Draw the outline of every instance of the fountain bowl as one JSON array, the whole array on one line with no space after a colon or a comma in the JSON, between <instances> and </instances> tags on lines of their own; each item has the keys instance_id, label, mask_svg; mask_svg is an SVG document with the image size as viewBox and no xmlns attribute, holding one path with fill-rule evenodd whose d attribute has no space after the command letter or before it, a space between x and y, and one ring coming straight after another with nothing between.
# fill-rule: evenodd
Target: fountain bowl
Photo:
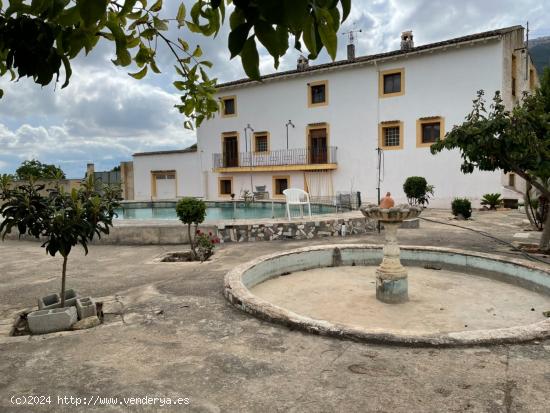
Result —
<instances>
[{"instance_id":1,"label":"fountain bowl","mask_svg":"<svg viewBox=\"0 0 550 413\"><path fill-rule=\"evenodd\" d=\"M375 204L369 203L361 206L360 210L365 217L382 222L400 222L418 217L422 211L422 207L407 205L409 204L400 204L390 208L381 208Z\"/></svg>"}]
</instances>

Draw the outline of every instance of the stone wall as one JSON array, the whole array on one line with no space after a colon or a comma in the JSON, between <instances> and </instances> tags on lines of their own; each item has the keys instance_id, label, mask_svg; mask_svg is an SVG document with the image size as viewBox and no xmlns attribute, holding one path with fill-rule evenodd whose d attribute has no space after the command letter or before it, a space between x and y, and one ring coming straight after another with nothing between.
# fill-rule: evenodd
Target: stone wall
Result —
<instances>
[{"instance_id":1,"label":"stone wall","mask_svg":"<svg viewBox=\"0 0 550 413\"><path fill-rule=\"evenodd\" d=\"M269 222L254 224L234 224L202 225L198 228L205 232L211 232L219 237L224 242L252 242L290 239L299 240L338 236L342 236L342 225L346 226L346 235L355 235L368 233L376 230L376 222L361 217L326 219L317 221ZM137 245L179 245L188 243L187 230L186 226L178 222L157 224L153 223L130 225L116 225L110 229L110 234L99 239L95 238L92 244ZM6 238L15 240L19 238L16 230ZM20 238L26 240L44 241L25 235Z\"/></svg>"},{"instance_id":2,"label":"stone wall","mask_svg":"<svg viewBox=\"0 0 550 413\"><path fill-rule=\"evenodd\" d=\"M342 235L342 228L345 224L345 231L346 235L353 235L362 234L376 230L376 222L363 218L341 218L329 220L302 222L298 221L294 222L268 223L240 225L226 225L222 224L217 226L217 234L219 238L225 242L244 242L267 241L286 239L293 239L297 240L318 238Z\"/></svg>"}]
</instances>

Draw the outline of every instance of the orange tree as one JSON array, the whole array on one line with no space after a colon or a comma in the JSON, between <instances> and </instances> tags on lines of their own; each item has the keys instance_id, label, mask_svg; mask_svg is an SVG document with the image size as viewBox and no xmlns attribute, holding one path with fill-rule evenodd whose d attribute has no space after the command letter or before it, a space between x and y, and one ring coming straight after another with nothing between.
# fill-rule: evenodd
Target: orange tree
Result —
<instances>
[{"instance_id":1,"label":"orange tree","mask_svg":"<svg viewBox=\"0 0 550 413\"><path fill-rule=\"evenodd\" d=\"M3 175L0 179L0 231L3 240L15 228L21 236L26 234L44 240L42 246L51 257L60 254L63 258L61 292L61 307L64 307L67 266L68 258L72 248L79 244L84 248L86 255L88 251L88 244L96 237L100 238L102 234L108 234L120 196L120 190L116 188L105 186L98 192L92 175L83 183L80 189L74 189L69 193L59 187L44 194L45 185L37 185L31 180L23 185L15 186L7 176Z\"/></svg>"},{"instance_id":2,"label":"orange tree","mask_svg":"<svg viewBox=\"0 0 550 413\"><path fill-rule=\"evenodd\" d=\"M68 86L72 71L71 61L81 52L89 53L101 39L114 43L115 65L135 68L130 75L137 79L143 78L150 71L160 73L156 63L157 45L163 42L174 55L175 69L179 78L173 84L182 94L178 110L186 116L185 127L191 128L212 116L218 109L218 102L214 97L216 80L208 77L207 70L212 64L203 58L200 46L191 47L184 37L190 32L212 37L217 35L228 14L230 33L226 43L232 57L240 56L244 70L250 78L260 79L258 44L263 45L273 58L276 68L291 43L300 51L304 44L313 60L324 47L332 58L336 57L338 28L350 13L351 0L192 0L189 12L184 2L180 3L175 16L165 17L163 0L0 0L0 75L11 74L12 80L22 77L30 77L38 84L45 85L58 80L62 66L65 73L64 87ZM167 34L170 24L177 25L179 37L171 40Z\"/></svg>"},{"instance_id":3,"label":"orange tree","mask_svg":"<svg viewBox=\"0 0 550 413\"><path fill-rule=\"evenodd\" d=\"M467 117L465 122L453 128L444 139L431 146L433 155L445 149L459 149L463 160L461 170L465 173L470 173L477 169L485 171L501 170L505 172L513 172L524 179L528 185L539 191L541 204L547 204L550 200L550 67L543 74L540 87L532 93L525 93L520 104L516 105L512 110L507 110L504 105L500 93L496 93L488 111L486 107L483 92L479 91L473 105L473 110ZM546 213L543 232L540 243L540 250L550 250L550 213Z\"/></svg>"}]
</instances>

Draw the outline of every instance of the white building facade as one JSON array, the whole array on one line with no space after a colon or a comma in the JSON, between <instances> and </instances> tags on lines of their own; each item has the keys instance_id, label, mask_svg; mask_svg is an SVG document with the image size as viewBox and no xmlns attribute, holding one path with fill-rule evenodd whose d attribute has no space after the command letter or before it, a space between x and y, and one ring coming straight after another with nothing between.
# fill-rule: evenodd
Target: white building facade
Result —
<instances>
[{"instance_id":1,"label":"white building facade","mask_svg":"<svg viewBox=\"0 0 550 413\"><path fill-rule=\"evenodd\" d=\"M404 33L401 50L370 56L361 57L310 67L302 59L297 70L265 76L261 82L246 80L225 83L219 86L218 96L224 103L221 113L213 119L204 122L197 132L197 151L193 153L134 157L136 199L159 199L172 193L159 191L159 184L152 177L154 171L175 171L178 182L176 196L199 196L212 200L226 199L233 194L238 198L246 191L262 192L269 198L280 198L283 189L290 187L305 189L315 198L330 197L339 192L360 192L363 200L376 201L379 187L382 194L390 191L398 202L404 202L403 183L408 176L423 176L435 189L435 196L430 206L448 208L454 197L469 197L475 204L485 193L500 192L513 181L499 172L481 172L465 175L460 172L461 159L459 151L445 151L436 155L430 154L430 144L441 138L455 125L461 124L470 110L477 91L483 89L489 101L498 89L510 108L521 96L522 91L534 87L537 78L523 43L523 27L517 26L417 47L413 45L411 32Z\"/></svg>"}]
</instances>

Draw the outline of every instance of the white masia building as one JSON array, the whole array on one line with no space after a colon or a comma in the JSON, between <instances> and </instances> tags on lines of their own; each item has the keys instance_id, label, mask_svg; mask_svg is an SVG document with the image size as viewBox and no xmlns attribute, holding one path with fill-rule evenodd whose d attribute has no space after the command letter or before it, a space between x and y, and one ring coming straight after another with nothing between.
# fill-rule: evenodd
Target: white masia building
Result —
<instances>
[{"instance_id":1,"label":"white masia building","mask_svg":"<svg viewBox=\"0 0 550 413\"><path fill-rule=\"evenodd\" d=\"M402 185L408 176L424 176L435 188L435 197L430 206L448 208L454 197L467 197L476 203L485 193L499 192L508 197L518 197L521 184L513 175L504 175L500 172L481 172L465 175L460 171L461 157L458 151L446 151L434 156L428 148L455 125L462 123L471 109L477 90L484 89L488 101L499 89L507 106L512 107L521 97L523 91L533 89L539 80L524 43L524 30L521 25L414 47L412 32L403 32L400 50L356 58L353 47L348 45L348 59L309 67L307 59L299 59L297 69L263 76L261 82L244 79L218 85L218 97L224 104L221 113L213 119L204 122L197 132L197 145L184 150L140 153L134 155L134 187L136 200L172 199L184 196L196 196L211 200L227 199L233 193L238 199L245 190L254 191L263 188L267 198L280 198L284 189L290 187L305 189L313 197L329 197L341 192L360 191L363 200L376 201L379 164L381 168L381 192L391 191L397 201L405 201Z\"/></svg>"}]
</instances>

